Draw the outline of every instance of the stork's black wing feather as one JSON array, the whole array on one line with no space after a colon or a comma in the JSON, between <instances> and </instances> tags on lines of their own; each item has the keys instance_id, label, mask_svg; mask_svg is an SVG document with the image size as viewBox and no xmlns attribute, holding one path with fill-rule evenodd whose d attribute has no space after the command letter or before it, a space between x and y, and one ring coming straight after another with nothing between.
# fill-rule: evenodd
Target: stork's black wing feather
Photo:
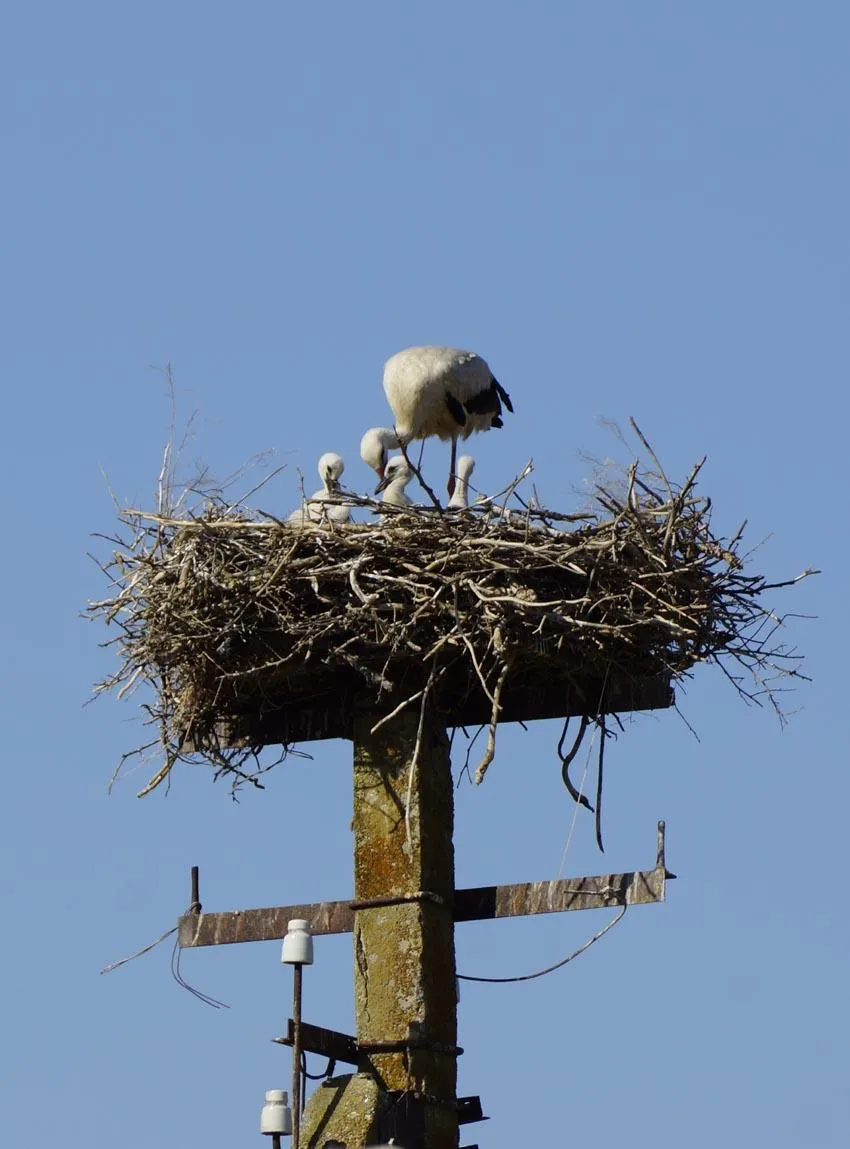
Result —
<instances>
[{"instance_id":1,"label":"stork's black wing feather","mask_svg":"<svg viewBox=\"0 0 850 1149\"><path fill-rule=\"evenodd\" d=\"M445 397L447 408L455 421L462 427L466 425L466 412L463 405L452 395L447 391Z\"/></svg>"},{"instance_id":2,"label":"stork's black wing feather","mask_svg":"<svg viewBox=\"0 0 850 1149\"><path fill-rule=\"evenodd\" d=\"M490 385L472 396L464 402L465 409L470 413L477 415L492 414L498 416L501 412L501 405L498 393L495 388L493 380Z\"/></svg>"},{"instance_id":3,"label":"stork's black wing feather","mask_svg":"<svg viewBox=\"0 0 850 1149\"><path fill-rule=\"evenodd\" d=\"M501 426L502 402L511 413L513 408L508 394L495 378L491 377L490 385L483 390L474 395L463 403L468 413L477 415L492 414L493 418L491 426L496 427Z\"/></svg>"},{"instance_id":4,"label":"stork's black wing feather","mask_svg":"<svg viewBox=\"0 0 850 1149\"><path fill-rule=\"evenodd\" d=\"M493 384L500 398L509 412L513 413L513 406L509 395L499 382L493 377Z\"/></svg>"}]
</instances>

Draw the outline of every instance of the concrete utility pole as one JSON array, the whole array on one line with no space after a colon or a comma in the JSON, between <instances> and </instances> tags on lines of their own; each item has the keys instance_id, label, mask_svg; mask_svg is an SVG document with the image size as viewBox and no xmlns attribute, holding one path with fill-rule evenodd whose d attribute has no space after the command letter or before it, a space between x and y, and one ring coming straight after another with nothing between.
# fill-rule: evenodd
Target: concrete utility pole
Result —
<instances>
[{"instance_id":1,"label":"concrete utility pole","mask_svg":"<svg viewBox=\"0 0 850 1149\"><path fill-rule=\"evenodd\" d=\"M355 715L350 730L354 752L354 900L204 914L195 888L190 910L180 921L180 945L190 947L283 938L290 920L304 918L314 933L353 932L356 1037L302 1023L297 1031L303 1049L350 1065L353 1072L327 1079L309 1098L300 1128L300 1149L321 1149L332 1144L352 1149L391 1142L405 1149L458 1149L458 1125L482 1119L478 1097L457 1098L457 1002L454 939L455 922L527 914L663 901L667 877L662 823L654 870L455 891L453 837L453 786L445 725L437 711L412 707L384 720L372 734L377 715ZM295 1030L292 1021L282 1043L293 1045Z\"/></svg>"},{"instance_id":2,"label":"concrete utility pole","mask_svg":"<svg viewBox=\"0 0 850 1149\"><path fill-rule=\"evenodd\" d=\"M453 826L453 787L447 735L432 714L406 711L370 735L368 719L357 722L354 741L354 902L355 998L360 1071L381 1082L384 1101L395 1092L412 1094L424 1102L424 1143L431 1149L457 1149L457 1066L456 987L453 909L454 877Z\"/></svg>"}]
</instances>

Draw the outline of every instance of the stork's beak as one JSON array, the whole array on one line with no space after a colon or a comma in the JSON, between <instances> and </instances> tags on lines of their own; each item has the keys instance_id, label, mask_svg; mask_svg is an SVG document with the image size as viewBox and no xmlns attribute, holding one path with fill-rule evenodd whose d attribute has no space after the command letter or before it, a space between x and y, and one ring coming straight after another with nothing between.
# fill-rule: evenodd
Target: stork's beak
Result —
<instances>
[{"instance_id":1,"label":"stork's beak","mask_svg":"<svg viewBox=\"0 0 850 1149\"><path fill-rule=\"evenodd\" d=\"M391 477L386 475L382 468L380 480L375 489L374 493L379 494L388 487L391 481Z\"/></svg>"},{"instance_id":2,"label":"stork's beak","mask_svg":"<svg viewBox=\"0 0 850 1149\"><path fill-rule=\"evenodd\" d=\"M329 492L337 494L341 492L341 485L338 479L328 478L326 484Z\"/></svg>"}]
</instances>

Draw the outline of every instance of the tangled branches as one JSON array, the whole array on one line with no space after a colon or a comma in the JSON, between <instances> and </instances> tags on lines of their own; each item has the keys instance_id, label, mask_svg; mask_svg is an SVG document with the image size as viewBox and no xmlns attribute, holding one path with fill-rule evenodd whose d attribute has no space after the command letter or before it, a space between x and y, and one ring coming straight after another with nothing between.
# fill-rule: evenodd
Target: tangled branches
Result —
<instances>
[{"instance_id":1,"label":"tangled branches","mask_svg":"<svg viewBox=\"0 0 850 1149\"><path fill-rule=\"evenodd\" d=\"M306 732L304 714L330 714L324 735L349 732L353 714L368 712L380 723L406 706L435 700L449 725L483 724L489 733L476 778L479 782L493 758L498 720L528 717L527 699L547 691L584 701L582 712L595 719L605 712L607 684L682 680L698 663L716 663L748 700L775 699L776 677L801 677L797 656L777 639L782 621L763 602L766 593L800 580L774 584L745 570L740 531L727 541L712 534L710 502L695 492L700 463L680 486L630 467L618 493L598 487L590 512L568 516L529 506L515 495L516 510L486 502L461 514L428 508L382 508L366 499L373 521L361 524L321 523L307 530L209 498L196 514L124 511L112 555L102 566L112 584L108 597L91 604L88 613L115 628L120 667L96 688L123 695L144 682L149 687L145 709L165 759L142 793L165 780L177 760L203 760L237 780L256 780L257 721L265 716L289 715L275 739L287 753Z\"/></svg>"}]
</instances>

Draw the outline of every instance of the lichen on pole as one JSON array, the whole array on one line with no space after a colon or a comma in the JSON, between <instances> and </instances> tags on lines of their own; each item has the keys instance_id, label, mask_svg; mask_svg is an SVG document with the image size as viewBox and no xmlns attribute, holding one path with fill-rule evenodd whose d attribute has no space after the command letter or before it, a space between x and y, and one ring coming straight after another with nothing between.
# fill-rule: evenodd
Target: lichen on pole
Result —
<instances>
[{"instance_id":1,"label":"lichen on pole","mask_svg":"<svg viewBox=\"0 0 850 1149\"><path fill-rule=\"evenodd\" d=\"M355 996L358 1041L363 1057L360 1070L376 1072L387 1089L419 1093L436 1102L425 1107L430 1147L456 1146L457 1119L455 1114L457 1059L456 987L452 901L454 889L453 820L453 788L447 735L431 706L416 713L404 711L372 733L368 716L356 721L354 742ZM397 1049L381 1051L386 1044Z\"/></svg>"},{"instance_id":2,"label":"lichen on pole","mask_svg":"<svg viewBox=\"0 0 850 1149\"><path fill-rule=\"evenodd\" d=\"M374 715L364 714L355 719L353 820L355 889L354 912L354 978L357 1039L360 1056L357 1074L332 1080L313 1094L303 1118L302 1146L321 1146L330 1138L354 1149L389 1138L390 1124L399 1145L427 1145L429 1149L457 1149L457 1009L454 937L453 787L447 735L436 710L427 705L398 713L375 729Z\"/></svg>"}]
</instances>

